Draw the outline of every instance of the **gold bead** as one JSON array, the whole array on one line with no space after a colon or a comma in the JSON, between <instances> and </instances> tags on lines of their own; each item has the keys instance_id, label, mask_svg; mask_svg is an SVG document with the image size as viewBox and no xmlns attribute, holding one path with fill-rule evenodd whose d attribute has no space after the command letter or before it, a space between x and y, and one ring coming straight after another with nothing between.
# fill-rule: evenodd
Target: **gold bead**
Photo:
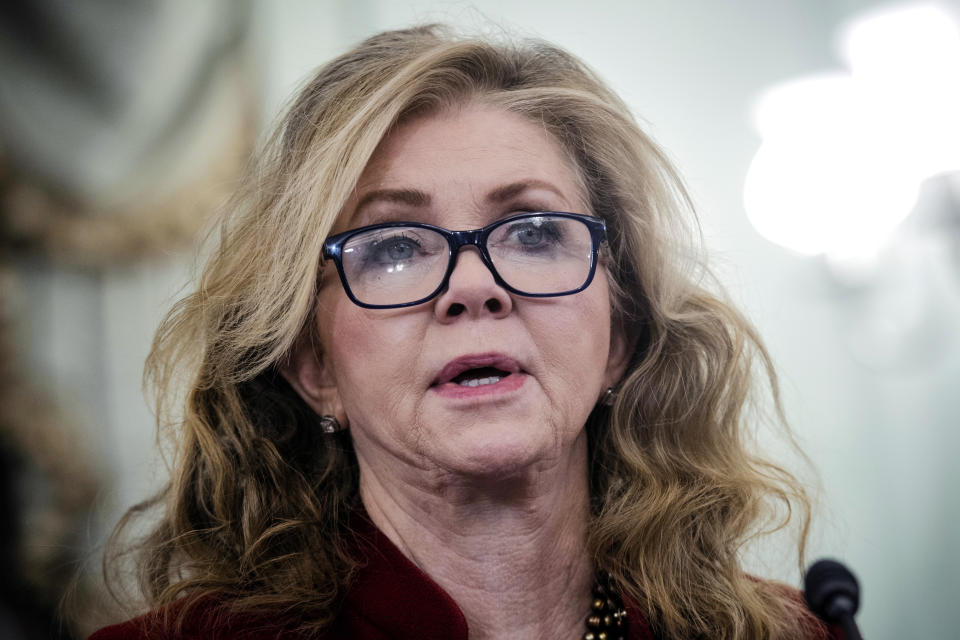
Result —
<instances>
[{"instance_id":1,"label":"gold bead","mask_svg":"<svg viewBox=\"0 0 960 640\"><path fill-rule=\"evenodd\" d=\"M584 640L597 640L596 635L592 632L588 632L584 634L583 639Z\"/></svg>"},{"instance_id":2,"label":"gold bead","mask_svg":"<svg viewBox=\"0 0 960 640\"><path fill-rule=\"evenodd\" d=\"M596 611L604 610L605 603L603 599L598 598L593 601L592 605L592 609Z\"/></svg>"},{"instance_id":3,"label":"gold bead","mask_svg":"<svg viewBox=\"0 0 960 640\"><path fill-rule=\"evenodd\" d=\"M605 627L609 627L613 625L613 618L609 615L607 615L603 617L603 623Z\"/></svg>"},{"instance_id":4,"label":"gold bead","mask_svg":"<svg viewBox=\"0 0 960 640\"><path fill-rule=\"evenodd\" d=\"M608 638L607 634L604 632L599 632L597 635L597 640L607 640Z\"/></svg>"},{"instance_id":5,"label":"gold bead","mask_svg":"<svg viewBox=\"0 0 960 640\"><path fill-rule=\"evenodd\" d=\"M601 621L600 617L595 615L591 615L586 619L586 624L589 629L596 629L600 627Z\"/></svg>"}]
</instances>

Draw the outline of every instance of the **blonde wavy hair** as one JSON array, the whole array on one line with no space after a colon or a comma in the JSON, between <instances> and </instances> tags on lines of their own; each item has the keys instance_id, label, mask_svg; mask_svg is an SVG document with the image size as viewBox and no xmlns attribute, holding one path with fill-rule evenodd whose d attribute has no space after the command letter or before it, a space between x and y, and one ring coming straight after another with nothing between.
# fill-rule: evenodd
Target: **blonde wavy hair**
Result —
<instances>
[{"instance_id":1,"label":"blonde wavy hair","mask_svg":"<svg viewBox=\"0 0 960 640\"><path fill-rule=\"evenodd\" d=\"M740 557L745 542L797 520L797 553L801 562L811 504L801 484L784 469L752 453L754 389L772 390L774 423L783 425L771 362L753 327L719 295L696 250L696 222L689 199L674 168L651 139L641 131L624 103L575 57L545 42L462 36L440 26L427 26L378 34L321 68L297 97L226 213L196 291L179 302L160 326L146 372L156 391L161 428L168 429L176 450L171 480L160 494L130 511L118 531L150 506L162 509L160 524L136 546L141 587L151 607L181 601L181 617L199 600L213 596L233 613L268 610L289 613L296 627L314 632L329 624L354 570L345 523L358 505L358 470L349 435L322 435L316 416L278 374L299 340L311 340L322 247L377 144L403 119L471 101L495 106L530 118L557 139L579 169L592 214L607 221L614 320L637 344L613 407L596 410L588 423L593 513L588 542L598 566L608 570L639 605L662 638L764 639L809 637L809 621L792 589L746 575Z\"/></svg>"}]
</instances>

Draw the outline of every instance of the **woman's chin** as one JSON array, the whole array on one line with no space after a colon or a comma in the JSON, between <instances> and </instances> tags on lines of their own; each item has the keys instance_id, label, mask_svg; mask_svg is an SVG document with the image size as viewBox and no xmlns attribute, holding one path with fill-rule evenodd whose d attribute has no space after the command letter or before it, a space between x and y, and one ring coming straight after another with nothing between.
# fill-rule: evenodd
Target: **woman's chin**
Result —
<instances>
[{"instance_id":1,"label":"woman's chin","mask_svg":"<svg viewBox=\"0 0 960 640\"><path fill-rule=\"evenodd\" d=\"M501 446L491 449L485 449L476 451L462 452L457 457L442 464L446 471L469 478L487 478L492 479L513 478L537 466L544 459L528 451L518 450L505 450Z\"/></svg>"},{"instance_id":2,"label":"woman's chin","mask_svg":"<svg viewBox=\"0 0 960 640\"><path fill-rule=\"evenodd\" d=\"M454 442L447 442L450 446L430 453L437 466L448 472L468 478L498 480L515 479L527 473L556 465L564 458L565 447L554 437L543 434L538 438L534 433L518 431L499 433L494 429L488 429L482 435L470 434L474 437L459 438Z\"/></svg>"}]
</instances>

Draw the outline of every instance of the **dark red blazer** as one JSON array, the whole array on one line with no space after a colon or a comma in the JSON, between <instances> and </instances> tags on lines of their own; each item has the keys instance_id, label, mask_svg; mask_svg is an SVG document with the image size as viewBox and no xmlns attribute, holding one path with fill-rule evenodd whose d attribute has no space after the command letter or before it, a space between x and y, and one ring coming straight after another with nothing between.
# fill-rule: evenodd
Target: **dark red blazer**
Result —
<instances>
[{"instance_id":1,"label":"dark red blazer","mask_svg":"<svg viewBox=\"0 0 960 640\"><path fill-rule=\"evenodd\" d=\"M363 564L342 605L334 624L314 640L468 640L468 628L464 616L455 602L429 577L403 555L391 541L364 518L367 523L358 532L358 548ZM268 617L212 621L212 607L199 607L186 621L179 635L165 632L158 626L159 615L155 612L97 631L88 640L306 640L305 636L287 630ZM629 625L628 640L655 640L644 617L632 602L627 602ZM810 640L843 640L842 630L811 625Z\"/></svg>"}]
</instances>

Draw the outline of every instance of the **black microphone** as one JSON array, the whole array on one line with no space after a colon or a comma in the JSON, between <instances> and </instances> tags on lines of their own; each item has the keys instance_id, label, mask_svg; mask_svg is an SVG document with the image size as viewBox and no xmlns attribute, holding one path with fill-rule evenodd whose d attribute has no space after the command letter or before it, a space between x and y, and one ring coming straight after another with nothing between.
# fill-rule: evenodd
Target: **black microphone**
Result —
<instances>
[{"instance_id":1,"label":"black microphone","mask_svg":"<svg viewBox=\"0 0 960 640\"><path fill-rule=\"evenodd\" d=\"M840 624L845 633L847 640L863 640L854 622L854 616L859 606L859 585L854 575L841 563L833 560L823 559L816 562L807 570L804 581L804 596L809 609L829 623Z\"/></svg>"}]
</instances>

